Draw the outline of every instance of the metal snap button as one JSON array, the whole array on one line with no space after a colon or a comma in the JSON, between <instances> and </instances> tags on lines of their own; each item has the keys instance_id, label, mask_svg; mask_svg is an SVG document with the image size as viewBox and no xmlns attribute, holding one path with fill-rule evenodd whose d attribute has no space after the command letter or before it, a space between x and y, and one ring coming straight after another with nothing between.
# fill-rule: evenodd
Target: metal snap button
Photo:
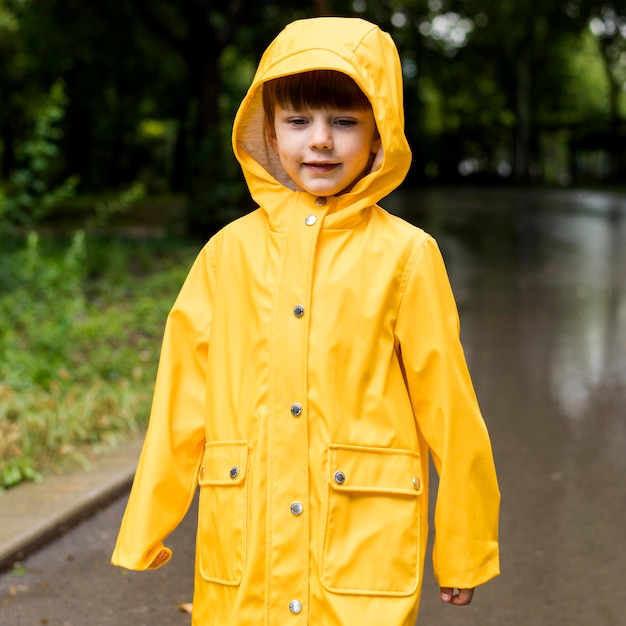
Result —
<instances>
[{"instance_id":1,"label":"metal snap button","mask_svg":"<svg viewBox=\"0 0 626 626\"><path fill-rule=\"evenodd\" d=\"M295 502L291 504L290 509L291 513L295 516L297 516L301 515L303 511L303 507L301 503L299 502Z\"/></svg>"},{"instance_id":2,"label":"metal snap button","mask_svg":"<svg viewBox=\"0 0 626 626\"><path fill-rule=\"evenodd\" d=\"M300 318L304 315L304 307L301 305L297 305L293 308L293 312L295 316L295 317Z\"/></svg>"},{"instance_id":3,"label":"metal snap button","mask_svg":"<svg viewBox=\"0 0 626 626\"><path fill-rule=\"evenodd\" d=\"M289 610L294 614L299 614L302 610L302 606L301 604L298 600L294 600L289 603Z\"/></svg>"},{"instance_id":4,"label":"metal snap button","mask_svg":"<svg viewBox=\"0 0 626 626\"><path fill-rule=\"evenodd\" d=\"M237 478L239 474L239 467L235 466L234 466L230 469L229 474L230 478L233 479Z\"/></svg>"},{"instance_id":5,"label":"metal snap button","mask_svg":"<svg viewBox=\"0 0 626 626\"><path fill-rule=\"evenodd\" d=\"M317 217L314 215L310 215L306 217L305 220L306 225L310 226L314 225L317 221Z\"/></svg>"},{"instance_id":6,"label":"metal snap button","mask_svg":"<svg viewBox=\"0 0 626 626\"><path fill-rule=\"evenodd\" d=\"M319 207L321 207L325 206L327 202L327 198L325 197L317 197L315 200L315 205Z\"/></svg>"},{"instance_id":7,"label":"metal snap button","mask_svg":"<svg viewBox=\"0 0 626 626\"><path fill-rule=\"evenodd\" d=\"M419 490L421 486L421 482L419 478L420 477L414 477L413 480L413 485L416 490Z\"/></svg>"},{"instance_id":8,"label":"metal snap button","mask_svg":"<svg viewBox=\"0 0 626 626\"><path fill-rule=\"evenodd\" d=\"M341 471L336 471L334 474L334 479L336 483L340 485L344 483L346 479L345 474Z\"/></svg>"},{"instance_id":9,"label":"metal snap button","mask_svg":"<svg viewBox=\"0 0 626 626\"><path fill-rule=\"evenodd\" d=\"M294 417L297 417L301 415L302 411L302 407L299 403L296 403L292 404L290 409L291 413Z\"/></svg>"}]
</instances>

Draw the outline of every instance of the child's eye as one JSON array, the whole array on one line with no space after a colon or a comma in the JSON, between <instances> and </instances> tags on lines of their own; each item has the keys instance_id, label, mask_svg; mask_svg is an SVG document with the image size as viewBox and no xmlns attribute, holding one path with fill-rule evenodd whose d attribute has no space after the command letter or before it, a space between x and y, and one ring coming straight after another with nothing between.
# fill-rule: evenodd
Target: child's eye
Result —
<instances>
[{"instance_id":1,"label":"child's eye","mask_svg":"<svg viewBox=\"0 0 626 626\"><path fill-rule=\"evenodd\" d=\"M308 120L306 118L302 117L292 117L287 120L287 122L291 125L298 126L302 126L306 124L307 124Z\"/></svg>"},{"instance_id":2,"label":"child's eye","mask_svg":"<svg viewBox=\"0 0 626 626\"><path fill-rule=\"evenodd\" d=\"M335 124L341 127L350 127L356 124L356 120L352 119L342 118L338 118L340 119L335 120Z\"/></svg>"}]
</instances>

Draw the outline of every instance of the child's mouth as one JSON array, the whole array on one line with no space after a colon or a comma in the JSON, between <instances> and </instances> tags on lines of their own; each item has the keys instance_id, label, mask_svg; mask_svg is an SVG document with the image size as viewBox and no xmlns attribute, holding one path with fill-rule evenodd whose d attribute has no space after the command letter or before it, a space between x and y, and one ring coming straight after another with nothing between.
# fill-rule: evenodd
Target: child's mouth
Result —
<instances>
[{"instance_id":1,"label":"child's mouth","mask_svg":"<svg viewBox=\"0 0 626 626\"><path fill-rule=\"evenodd\" d=\"M311 162L307 162L309 163L304 163L304 166L310 171L316 173L327 173L335 169L339 164L335 163Z\"/></svg>"}]
</instances>

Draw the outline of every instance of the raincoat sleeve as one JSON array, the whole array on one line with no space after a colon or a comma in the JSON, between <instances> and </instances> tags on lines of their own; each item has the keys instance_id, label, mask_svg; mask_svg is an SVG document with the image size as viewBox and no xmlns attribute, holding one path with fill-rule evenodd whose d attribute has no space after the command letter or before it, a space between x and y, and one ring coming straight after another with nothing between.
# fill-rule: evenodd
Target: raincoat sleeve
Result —
<instances>
[{"instance_id":1,"label":"raincoat sleeve","mask_svg":"<svg viewBox=\"0 0 626 626\"><path fill-rule=\"evenodd\" d=\"M207 353L215 279L212 242L208 243L195 262L167 319L157 376L149 425L131 492L111 562L128 569L146 570L161 550L166 549L168 561L172 552L163 546L163 541L181 521L191 504L197 485L197 479L204 443L205 402Z\"/></svg>"},{"instance_id":2,"label":"raincoat sleeve","mask_svg":"<svg viewBox=\"0 0 626 626\"><path fill-rule=\"evenodd\" d=\"M459 337L459 317L443 261L435 240L429 237L414 250L414 260L409 268L396 328L406 380L419 432L428 445L439 476L439 483L435 513L435 537L433 555L435 577L441 587L473 588L499 574L498 521L500 499L490 441L474 392Z\"/></svg>"}]
</instances>

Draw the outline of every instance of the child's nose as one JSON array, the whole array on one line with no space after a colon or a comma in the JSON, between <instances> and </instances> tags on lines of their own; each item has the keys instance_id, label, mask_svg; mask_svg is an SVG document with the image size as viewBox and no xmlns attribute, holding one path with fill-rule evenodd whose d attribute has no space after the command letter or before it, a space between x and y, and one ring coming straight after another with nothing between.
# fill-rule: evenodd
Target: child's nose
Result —
<instances>
[{"instance_id":1,"label":"child's nose","mask_svg":"<svg viewBox=\"0 0 626 626\"><path fill-rule=\"evenodd\" d=\"M331 128L326 122L317 122L312 125L310 140L310 144L312 148L323 149L331 149L333 145Z\"/></svg>"}]
</instances>

